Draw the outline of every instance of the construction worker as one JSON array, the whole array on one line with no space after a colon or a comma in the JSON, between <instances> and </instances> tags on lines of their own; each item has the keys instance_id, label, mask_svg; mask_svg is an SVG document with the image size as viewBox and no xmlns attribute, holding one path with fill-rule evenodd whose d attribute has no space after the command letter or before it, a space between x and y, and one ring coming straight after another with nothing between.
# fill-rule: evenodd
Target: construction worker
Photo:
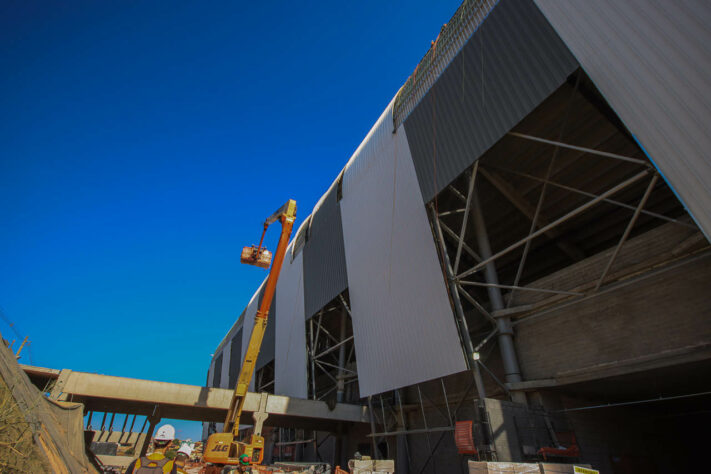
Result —
<instances>
[{"instance_id":1,"label":"construction worker","mask_svg":"<svg viewBox=\"0 0 711 474\"><path fill-rule=\"evenodd\" d=\"M189 443L183 443L179 449L177 453L174 461L174 465L175 465L179 474L185 473L184 469L186 464L190 459L193 450Z\"/></svg>"},{"instance_id":2,"label":"construction worker","mask_svg":"<svg viewBox=\"0 0 711 474\"><path fill-rule=\"evenodd\" d=\"M152 474L161 473L178 474L177 466L175 466L173 461L165 457L165 454L175 437L175 428L171 425L167 424L160 427L157 432L152 441L153 447L153 452L146 456L141 457L133 461L128 467L125 474Z\"/></svg>"}]
</instances>

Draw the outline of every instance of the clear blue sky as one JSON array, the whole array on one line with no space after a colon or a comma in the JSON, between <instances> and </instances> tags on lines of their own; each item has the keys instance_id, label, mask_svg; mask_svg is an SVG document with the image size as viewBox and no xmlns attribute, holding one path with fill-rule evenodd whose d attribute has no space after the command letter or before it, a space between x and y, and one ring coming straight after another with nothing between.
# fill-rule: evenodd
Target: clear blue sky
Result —
<instances>
[{"instance_id":1,"label":"clear blue sky","mask_svg":"<svg viewBox=\"0 0 711 474\"><path fill-rule=\"evenodd\" d=\"M239 264L240 247L257 242L264 218L290 197L298 200L300 223L308 214L458 6L459 0L379 2L239 2L109 1L61 2L6 0L0 3L0 305L21 334L31 337L31 352L21 361L42 366L199 385L204 384L211 354L265 276L265 271ZM199 438L198 424L179 422L184 437ZM7 339L15 337L1 320L0 330Z\"/></svg>"}]
</instances>

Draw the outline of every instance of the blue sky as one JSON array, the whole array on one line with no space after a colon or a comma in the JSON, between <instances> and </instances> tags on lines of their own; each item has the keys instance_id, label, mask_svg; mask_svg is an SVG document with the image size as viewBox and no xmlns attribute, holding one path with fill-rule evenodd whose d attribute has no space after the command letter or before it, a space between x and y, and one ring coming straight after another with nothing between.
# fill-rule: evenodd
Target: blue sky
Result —
<instances>
[{"instance_id":1,"label":"blue sky","mask_svg":"<svg viewBox=\"0 0 711 474\"><path fill-rule=\"evenodd\" d=\"M35 365L181 383L204 385L211 354L267 272L238 264L241 247L258 241L262 220L289 198L297 199L300 223L342 167L456 9L459 1L337 2L197 2L121 1L51 2L7 0L0 3L0 251L0 306L19 332L31 338L31 351L21 361ZM184 437L200 437L197 423L175 422ZM8 340L15 337L0 319L0 331ZM268 241L273 243L279 231L272 229Z\"/></svg>"}]
</instances>

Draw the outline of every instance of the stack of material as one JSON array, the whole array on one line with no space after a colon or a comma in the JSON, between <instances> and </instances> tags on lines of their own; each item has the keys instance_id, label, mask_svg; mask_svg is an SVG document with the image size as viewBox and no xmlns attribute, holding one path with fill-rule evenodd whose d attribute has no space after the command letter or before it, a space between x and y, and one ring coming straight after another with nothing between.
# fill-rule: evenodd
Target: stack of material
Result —
<instances>
[{"instance_id":1,"label":"stack of material","mask_svg":"<svg viewBox=\"0 0 711 474\"><path fill-rule=\"evenodd\" d=\"M0 420L0 424L10 427L20 427L13 439L2 439L0 455L0 471L26 471L25 467L34 469L39 472L74 473L91 473L98 472L86 456L83 432L83 408L81 404L72 403L54 402L45 397L31 382L17 362L14 354L4 344L0 344L0 393L3 409L0 416L8 416L7 420ZM16 430L5 429L2 436L8 436ZM16 460L24 466L15 465Z\"/></svg>"},{"instance_id":2,"label":"stack of material","mask_svg":"<svg viewBox=\"0 0 711 474\"><path fill-rule=\"evenodd\" d=\"M348 464L351 474L393 474L395 471L394 460L349 460Z\"/></svg>"},{"instance_id":3,"label":"stack of material","mask_svg":"<svg viewBox=\"0 0 711 474\"><path fill-rule=\"evenodd\" d=\"M331 466L325 463L290 462L278 462L269 466L250 466L251 472L255 473L264 474L331 474Z\"/></svg>"},{"instance_id":4,"label":"stack of material","mask_svg":"<svg viewBox=\"0 0 711 474\"><path fill-rule=\"evenodd\" d=\"M468 461L469 474L575 474L574 466L590 468L588 464L577 464L537 463L521 463L499 462L486 462Z\"/></svg>"}]
</instances>

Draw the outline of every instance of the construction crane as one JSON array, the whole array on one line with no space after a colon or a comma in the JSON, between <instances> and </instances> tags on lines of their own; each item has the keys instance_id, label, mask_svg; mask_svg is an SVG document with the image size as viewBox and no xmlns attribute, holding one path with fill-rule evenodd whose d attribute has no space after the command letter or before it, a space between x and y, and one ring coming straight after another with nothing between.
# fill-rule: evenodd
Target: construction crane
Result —
<instances>
[{"instance_id":1,"label":"construction crane","mask_svg":"<svg viewBox=\"0 0 711 474\"><path fill-rule=\"evenodd\" d=\"M296 201L290 200L265 221L262 236L258 246L250 246L243 249L241 256L242 263L268 268L272 260L272 255L263 245L264 237L269 226L278 220L282 226L282 231L267 280L261 303L255 317L254 324L238 379L224 425L223 432L213 434L208 438L204 453L204 460L217 466L226 467L229 472L229 466L243 466L262 464L264 449L264 439L261 435L262 425L265 417L263 413L255 417L254 433L244 442L238 441L239 433L239 422L250 383L254 373L255 367L268 321L268 315L292 229L296 214ZM261 400L266 404L266 398L264 393Z\"/></svg>"}]
</instances>

